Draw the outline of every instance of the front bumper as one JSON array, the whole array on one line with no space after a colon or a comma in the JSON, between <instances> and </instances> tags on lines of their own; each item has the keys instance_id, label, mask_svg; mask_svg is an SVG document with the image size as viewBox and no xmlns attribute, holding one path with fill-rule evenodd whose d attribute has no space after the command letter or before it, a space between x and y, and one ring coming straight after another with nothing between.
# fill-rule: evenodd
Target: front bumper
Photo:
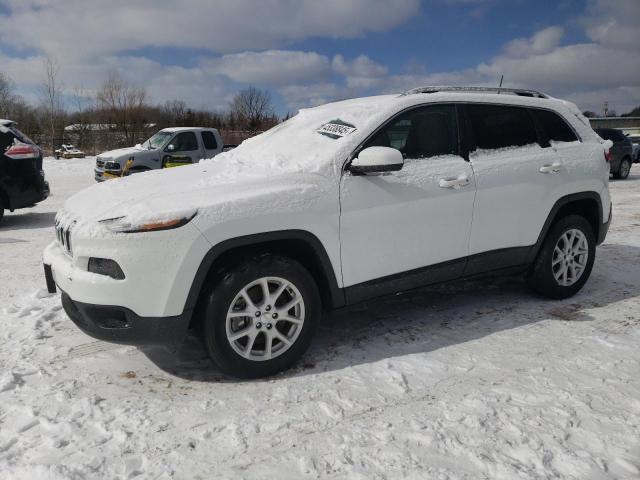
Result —
<instances>
[{"instance_id":1,"label":"front bumper","mask_svg":"<svg viewBox=\"0 0 640 480\"><path fill-rule=\"evenodd\" d=\"M96 166L94 169L94 177L95 181L100 182L111 179L116 178L122 178L122 169L115 170L111 169L107 169L103 167Z\"/></svg>"},{"instance_id":2,"label":"front bumper","mask_svg":"<svg viewBox=\"0 0 640 480\"><path fill-rule=\"evenodd\" d=\"M43 263L50 266L53 279L58 288L76 302L98 305L117 305L130 310L140 317L174 317L182 314L187 307L187 298L200 263L212 246L191 223L176 229L145 233L111 234L87 228L79 222L68 229L69 235L63 248L59 241L54 241L43 251ZM110 259L117 263L124 274L125 279L114 279L109 276L89 271L89 258Z\"/></svg>"},{"instance_id":3,"label":"front bumper","mask_svg":"<svg viewBox=\"0 0 640 480\"><path fill-rule=\"evenodd\" d=\"M180 315L169 317L141 317L125 307L98 305L78 302L71 299L66 293L62 292L62 305L66 313L76 326L89 336L101 340L119 344L143 346L160 346L173 351L178 349L183 340L189 325L192 312L187 310Z\"/></svg>"}]
</instances>

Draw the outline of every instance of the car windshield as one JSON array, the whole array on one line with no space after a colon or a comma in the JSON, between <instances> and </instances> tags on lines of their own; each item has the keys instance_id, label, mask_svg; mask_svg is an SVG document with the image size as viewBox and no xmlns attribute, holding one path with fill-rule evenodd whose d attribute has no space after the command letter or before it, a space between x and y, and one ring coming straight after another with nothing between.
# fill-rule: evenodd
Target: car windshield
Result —
<instances>
[{"instance_id":1,"label":"car windshield","mask_svg":"<svg viewBox=\"0 0 640 480\"><path fill-rule=\"evenodd\" d=\"M160 131L143 143L143 146L147 146L150 149L157 149L163 146L170 137L172 137L173 133L165 131Z\"/></svg>"},{"instance_id":2,"label":"car windshield","mask_svg":"<svg viewBox=\"0 0 640 480\"><path fill-rule=\"evenodd\" d=\"M224 154L216 160L237 159L245 165L251 164L264 166L273 172L294 169L299 171L318 172L331 165L335 155L339 152L344 153L340 158L345 159L366 133L370 131L371 125L378 125L387 117L390 104L395 100L395 96L383 96L343 101L307 109L302 109L297 115L261 134L245 141L238 147Z\"/></svg>"}]
</instances>

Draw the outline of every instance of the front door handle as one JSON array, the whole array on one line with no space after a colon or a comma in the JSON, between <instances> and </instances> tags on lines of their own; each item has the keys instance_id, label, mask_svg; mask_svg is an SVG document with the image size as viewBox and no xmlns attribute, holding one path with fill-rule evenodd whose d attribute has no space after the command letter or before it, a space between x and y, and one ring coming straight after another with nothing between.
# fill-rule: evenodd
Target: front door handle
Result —
<instances>
[{"instance_id":1,"label":"front door handle","mask_svg":"<svg viewBox=\"0 0 640 480\"><path fill-rule=\"evenodd\" d=\"M454 178L444 178L439 180L439 185L441 188L458 189L469 185L469 178L464 175Z\"/></svg>"},{"instance_id":2,"label":"front door handle","mask_svg":"<svg viewBox=\"0 0 640 480\"><path fill-rule=\"evenodd\" d=\"M554 174L559 172L561 168L561 164L559 163L555 163L551 164L544 165L538 170L542 173L550 174Z\"/></svg>"}]
</instances>

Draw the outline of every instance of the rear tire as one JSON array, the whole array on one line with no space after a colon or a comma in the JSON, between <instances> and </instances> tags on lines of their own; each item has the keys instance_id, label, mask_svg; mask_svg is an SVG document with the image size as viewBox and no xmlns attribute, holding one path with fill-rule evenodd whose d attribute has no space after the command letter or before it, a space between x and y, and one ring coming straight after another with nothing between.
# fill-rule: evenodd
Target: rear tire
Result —
<instances>
[{"instance_id":1,"label":"rear tire","mask_svg":"<svg viewBox=\"0 0 640 480\"><path fill-rule=\"evenodd\" d=\"M321 316L321 300L317 285L308 270L295 260L278 255L264 254L249 259L226 272L216 284L205 287L201 324L202 337L209 356L224 373L241 378L256 378L270 376L288 368L300 358L309 346Z\"/></svg>"},{"instance_id":2,"label":"rear tire","mask_svg":"<svg viewBox=\"0 0 640 480\"><path fill-rule=\"evenodd\" d=\"M538 293L546 297L554 299L563 299L573 296L584 286L590 275L594 263L596 242L594 233L590 224L584 217L577 215L570 215L557 221L549 231L527 279L529 286Z\"/></svg>"},{"instance_id":3,"label":"rear tire","mask_svg":"<svg viewBox=\"0 0 640 480\"><path fill-rule=\"evenodd\" d=\"M628 176L630 172L631 164L631 160L626 157L621 160L618 170L614 174L614 178L619 179L626 179Z\"/></svg>"}]
</instances>

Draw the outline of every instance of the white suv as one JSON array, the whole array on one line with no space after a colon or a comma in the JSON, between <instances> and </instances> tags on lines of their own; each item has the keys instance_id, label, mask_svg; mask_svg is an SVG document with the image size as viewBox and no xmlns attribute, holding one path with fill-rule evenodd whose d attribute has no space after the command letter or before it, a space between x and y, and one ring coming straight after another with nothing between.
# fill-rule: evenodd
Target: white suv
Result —
<instances>
[{"instance_id":1,"label":"white suv","mask_svg":"<svg viewBox=\"0 0 640 480\"><path fill-rule=\"evenodd\" d=\"M99 339L130 344L159 344L177 348L190 325L197 328L213 361L225 372L240 377L265 377L288 367L306 350L324 311L349 304L434 283L495 272L522 272L536 292L553 299L573 296L586 282L593 266L596 245L604 240L610 221L608 144L596 135L575 105L533 91L477 88L427 87L400 94L349 100L300 111L299 115L211 160L178 169L161 170L93 186L71 197L57 216L57 239L43 252L48 289L61 288L64 310L83 331Z\"/></svg>"}]
</instances>

